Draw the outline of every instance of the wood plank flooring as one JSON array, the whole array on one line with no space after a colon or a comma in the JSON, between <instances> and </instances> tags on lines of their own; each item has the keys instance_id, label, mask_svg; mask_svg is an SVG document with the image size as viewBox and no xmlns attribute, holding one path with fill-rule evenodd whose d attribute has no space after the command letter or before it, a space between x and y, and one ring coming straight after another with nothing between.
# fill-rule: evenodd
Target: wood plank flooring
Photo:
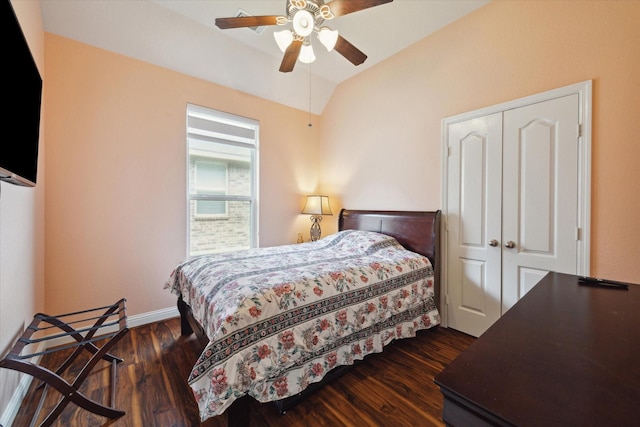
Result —
<instances>
[{"instance_id":1,"label":"wood plank flooring","mask_svg":"<svg viewBox=\"0 0 640 427\"><path fill-rule=\"evenodd\" d=\"M443 399L438 387L433 382L433 377L476 339L453 329L437 327L430 330L420 331L416 338L400 340L387 347L384 353L370 355L343 376L329 383L283 415L279 413L274 404L261 404L251 399L249 405L251 426L269 427L276 426L298 427L329 426L444 426L441 418ZM111 353L125 360L118 365L115 408L126 411L126 415L114 421L93 414L70 403L53 425L86 427L101 426L183 427L188 426L223 427L227 425L226 413L200 423L196 404L186 380L192 366L203 348L196 337L181 337L179 318L134 328L116 345ZM110 405L110 365L101 361L80 388L80 392L105 405ZM41 391L35 389L38 381L34 380L30 391L13 423L13 427L28 426L36 409ZM65 350L44 356L42 364L54 370L64 359ZM61 395L51 389L41 413L45 413L54 406Z\"/></svg>"}]
</instances>

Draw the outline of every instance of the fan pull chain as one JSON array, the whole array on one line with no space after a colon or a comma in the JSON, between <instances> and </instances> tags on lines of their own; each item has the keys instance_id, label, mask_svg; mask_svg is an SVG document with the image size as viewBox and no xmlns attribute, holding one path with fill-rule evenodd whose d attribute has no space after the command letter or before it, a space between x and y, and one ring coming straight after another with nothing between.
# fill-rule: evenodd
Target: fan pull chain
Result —
<instances>
[{"instance_id":1,"label":"fan pull chain","mask_svg":"<svg viewBox=\"0 0 640 427\"><path fill-rule=\"evenodd\" d=\"M309 98L308 102L309 102L308 110L309 116L308 123L308 127L312 127L311 118L311 64L308 64L308 68L309 88Z\"/></svg>"}]
</instances>

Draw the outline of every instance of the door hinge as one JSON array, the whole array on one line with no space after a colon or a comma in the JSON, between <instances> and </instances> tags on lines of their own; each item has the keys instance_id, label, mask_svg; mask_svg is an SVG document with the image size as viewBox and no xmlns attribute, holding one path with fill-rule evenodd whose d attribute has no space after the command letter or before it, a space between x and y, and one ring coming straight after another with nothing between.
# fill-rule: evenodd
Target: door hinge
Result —
<instances>
[{"instance_id":1,"label":"door hinge","mask_svg":"<svg viewBox=\"0 0 640 427\"><path fill-rule=\"evenodd\" d=\"M581 229L580 227L576 227L576 241L580 241L581 239Z\"/></svg>"},{"instance_id":2,"label":"door hinge","mask_svg":"<svg viewBox=\"0 0 640 427\"><path fill-rule=\"evenodd\" d=\"M582 137L582 126L583 125L579 124L577 126L577 137L580 138Z\"/></svg>"},{"instance_id":3,"label":"door hinge","mask_svg":"<svg viewBox=\"0 0 640 427\"><path fill-rule=\"evenodd\" d=\"M447 294L445 294L445 305L449 305L449 295Z\"/></svg>"},{"instance_id":4,"label":"door hinge","mask_svg":"<svg viewBox=\"0 0 640 427\"><path fill-rule=\"evenodd\" d=\"M451 155L451 146L448 146L447 149L447 156L450 157Z\"/></svg>"}]
</instances>

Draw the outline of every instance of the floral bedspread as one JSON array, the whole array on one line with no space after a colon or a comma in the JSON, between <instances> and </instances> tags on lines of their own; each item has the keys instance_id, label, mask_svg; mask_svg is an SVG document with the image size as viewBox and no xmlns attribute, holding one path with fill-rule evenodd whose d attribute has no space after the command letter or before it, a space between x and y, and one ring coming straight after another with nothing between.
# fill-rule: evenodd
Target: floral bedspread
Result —
<instances>
[{"instance_id":1,"label":"floral bedspread","mask_svg":"<svg viewBox=\"0 0 640 427\"><path fill-rule=\"evenodd\" d=\"M349 365L369 354L382 351L383 347L395 339L414 337L417 330L429 328L441 323L433 298L433 270L428 258L404 249L394 238L374 232L345 230L315 242L253 249L195 258L176 266L165 286L191 306L195 318L203 327L210 341L192 369L188 382L192 388L203 420L223 413L235 399L247 394L262 402L279 400L299 393L311 383L320 381L329 370L340 365Z\"/></svg>"}]
</instances>

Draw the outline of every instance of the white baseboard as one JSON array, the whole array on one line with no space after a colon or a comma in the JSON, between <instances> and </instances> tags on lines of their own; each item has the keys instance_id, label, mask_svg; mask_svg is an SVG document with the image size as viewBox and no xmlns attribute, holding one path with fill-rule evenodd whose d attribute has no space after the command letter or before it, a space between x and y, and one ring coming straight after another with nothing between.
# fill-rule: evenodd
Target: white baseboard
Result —
<instances>
[{"instance_id":1,"label":"white baseboard","mask_svg":"<svg viewBox=\"0 0 640 427\"><path fill-rule=\"evenodd\" d=\"M29 375L20 373L21 379L7 407L0 418L0 427L10 427L12 424L20 408L22 402L31 384L33 377ZM172 307L127 317L127 326L131 328L169 319L180 316L177 307ZM73 339L65 338L59 338L48 341L47 347L54 347L66 343L73 342ZM102 332L107 333L116 331L118 327L114 326L111 328L104 328ZM44 351L46 348L42 342L36 352ZM31 361L37 364L42 356L37 356Z\"/></svg>"},{"instance_id":2,"label":"white baseboard","mask_svg":"<svg viewBox=\"0 0 640 427\"><path fill-rule=\"evenodd\" d=\"M9 427L11 426L20 408L22 401L30 387L33 377L16 371L12 371L20 376L20 380L11 398L7 407L0 418L0 427L4 426ZM44 343L40 343L35 351L36 352L44 351L45 347ZM33 357L32 362L36 364L40 361L41 355Z\"/></svg>"},{"instance_id":3,"label":"white baseboard","mask_svg":"<svg viewBox=\"0 0 640 427\"><path fill-rule=\"evenodd\" d=\"M145 313L128 317L128 324L130 328L144 325L173 318L178 317L179 313L177 307L172 307Z\"/></svg>"}]
</instances>

